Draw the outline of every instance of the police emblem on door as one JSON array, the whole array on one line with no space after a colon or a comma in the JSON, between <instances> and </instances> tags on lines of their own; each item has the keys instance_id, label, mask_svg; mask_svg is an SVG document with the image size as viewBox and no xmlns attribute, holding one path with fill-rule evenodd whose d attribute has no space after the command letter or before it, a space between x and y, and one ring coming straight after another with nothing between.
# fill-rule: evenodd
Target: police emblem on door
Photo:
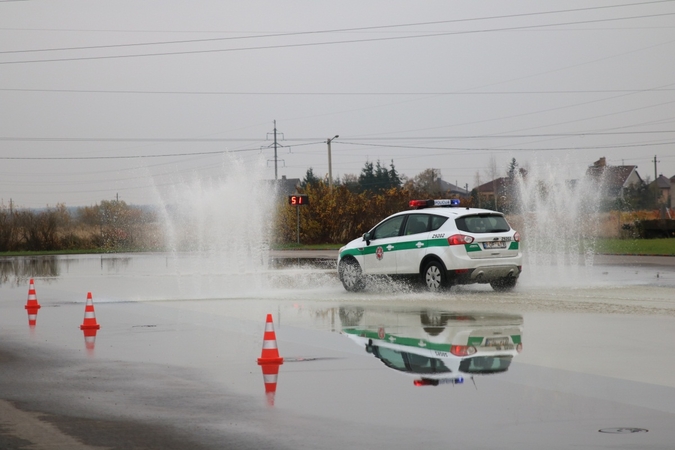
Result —
<instances>
[{"instance_id":1,"label":"police emblem on door","mask_svg":"<svg viewBox=\"0 0 675 450\"><path fill-rule=\"evenodd\" d=\"M383 257L383 249L382 247L378 247L376 250L376 256L377 260L381 260Z\"/></svg>"}]
</instances>

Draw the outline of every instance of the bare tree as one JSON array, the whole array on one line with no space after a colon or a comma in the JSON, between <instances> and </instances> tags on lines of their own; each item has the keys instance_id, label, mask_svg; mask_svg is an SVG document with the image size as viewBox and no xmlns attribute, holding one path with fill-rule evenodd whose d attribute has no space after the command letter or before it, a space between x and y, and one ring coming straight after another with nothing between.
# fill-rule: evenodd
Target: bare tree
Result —
<instances>
[{"instance_id":1,"label":"bare tree","mask_svg":"<svg viewBox=\"0 0 675 450\"><path fill-rule=\"evenodd\" d=\"M496 180L499 176L499 172L495 155L491 155L488 164L487 173L488 179L492 180L494 199L494 209L497 210L498 208L498 194L497 189Z\"/></svg>"}]
</instances>

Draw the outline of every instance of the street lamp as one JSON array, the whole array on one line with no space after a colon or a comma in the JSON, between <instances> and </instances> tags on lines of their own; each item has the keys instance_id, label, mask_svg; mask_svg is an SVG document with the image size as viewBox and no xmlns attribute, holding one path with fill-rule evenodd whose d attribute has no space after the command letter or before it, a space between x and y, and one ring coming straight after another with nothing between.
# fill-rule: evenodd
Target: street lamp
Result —
<instances>
[{"instance_id":1,"label":"street lamp","mask_svg":"<svg viewBox=\"0 0 675 450\"><path fill-rule=\"evenodd\" d=\"M329 187L332 191L333 186L332 173L332 168L331 147L331 142L339 137L339 135L335 135L333 138L329 138L327 141L328 151L328 165L329 183Z\"/></svg>"}]
</instances>

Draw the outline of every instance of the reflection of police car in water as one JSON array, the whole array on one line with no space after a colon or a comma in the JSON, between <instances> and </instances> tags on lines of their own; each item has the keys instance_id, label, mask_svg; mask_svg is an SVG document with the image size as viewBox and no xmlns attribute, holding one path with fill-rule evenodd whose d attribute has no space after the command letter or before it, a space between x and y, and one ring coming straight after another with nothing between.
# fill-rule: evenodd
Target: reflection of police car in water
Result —
<instances>
[{"instance_id":1,"label":"reflection of police car in water","mask_svg":"<svg viewBox=\"0 0 675 450\"><path fill-rule=\"evenodd\" d=\"M430 311L379 311L375 309L342 308L339 313L343 323L342 332L390 368L416 377L414 384L418 386L461 383L468 377L506 372L515 356L522 351L522 341L523 321L522 316L505 314L461 313Z\"/></svg>"},{"instance_id":2,"label":"reflection of police car in water","mask_svg":"<svg viewBox=\"0 0 675 450\"><path fill-rule=\"evenodd\" d=\"M366 286L366 276L381 275L420 278L429 290L436 291L454 284L489 283L496 290L508 290L514 287L522 269L522 256L519 245L520 235L510 227L502 213L490 210L459 207L459 200L412 200L410 206L417 209L394 214L381 222L363 236L352 241L340 249L338 260L338 275L347 291L359 291Z\"/></svg>"}]
</instances>

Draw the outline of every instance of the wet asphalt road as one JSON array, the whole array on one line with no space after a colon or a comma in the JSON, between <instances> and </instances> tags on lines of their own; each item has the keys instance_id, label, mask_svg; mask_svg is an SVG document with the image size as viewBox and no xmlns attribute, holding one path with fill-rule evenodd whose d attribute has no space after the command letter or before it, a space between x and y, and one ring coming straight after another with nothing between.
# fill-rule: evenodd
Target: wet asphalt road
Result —
<instances>
[{"instance_id":1,"label":"wet asphalt road","mask_svg":"<svg viewBox=\"0 0 675 450\"><path fill-rule=\"evenodd\" d=\"M460 287L436 296L403 286L383 282L358 295L346 293L329 269L298 266L306 256L332 259L334 254L291 255L299 260L261 274L227 273L159 255L69 257L3 264L0 309L0 449L77 449L346 448L410 448L422 442L433 448L671 448L675 438L675 359L671 348L675 338L675 258L598 256L593 267L540 271L524 276L515 292L500 295L483 286ZM391 369L347 334L351 330L420 348L440 348L454 336L483 334L520 336L522 347L506 371L463 376L463 383L415 386L420 376ZM284 359L273 394L256 360L261 355L265 317L272 313L279 350ZM80 331L87 291L92 291L100 328L93 342ZM40 305L34 328L29 328L25 304L29 277L33 276Z\"/></svg>"}]
</instances>

